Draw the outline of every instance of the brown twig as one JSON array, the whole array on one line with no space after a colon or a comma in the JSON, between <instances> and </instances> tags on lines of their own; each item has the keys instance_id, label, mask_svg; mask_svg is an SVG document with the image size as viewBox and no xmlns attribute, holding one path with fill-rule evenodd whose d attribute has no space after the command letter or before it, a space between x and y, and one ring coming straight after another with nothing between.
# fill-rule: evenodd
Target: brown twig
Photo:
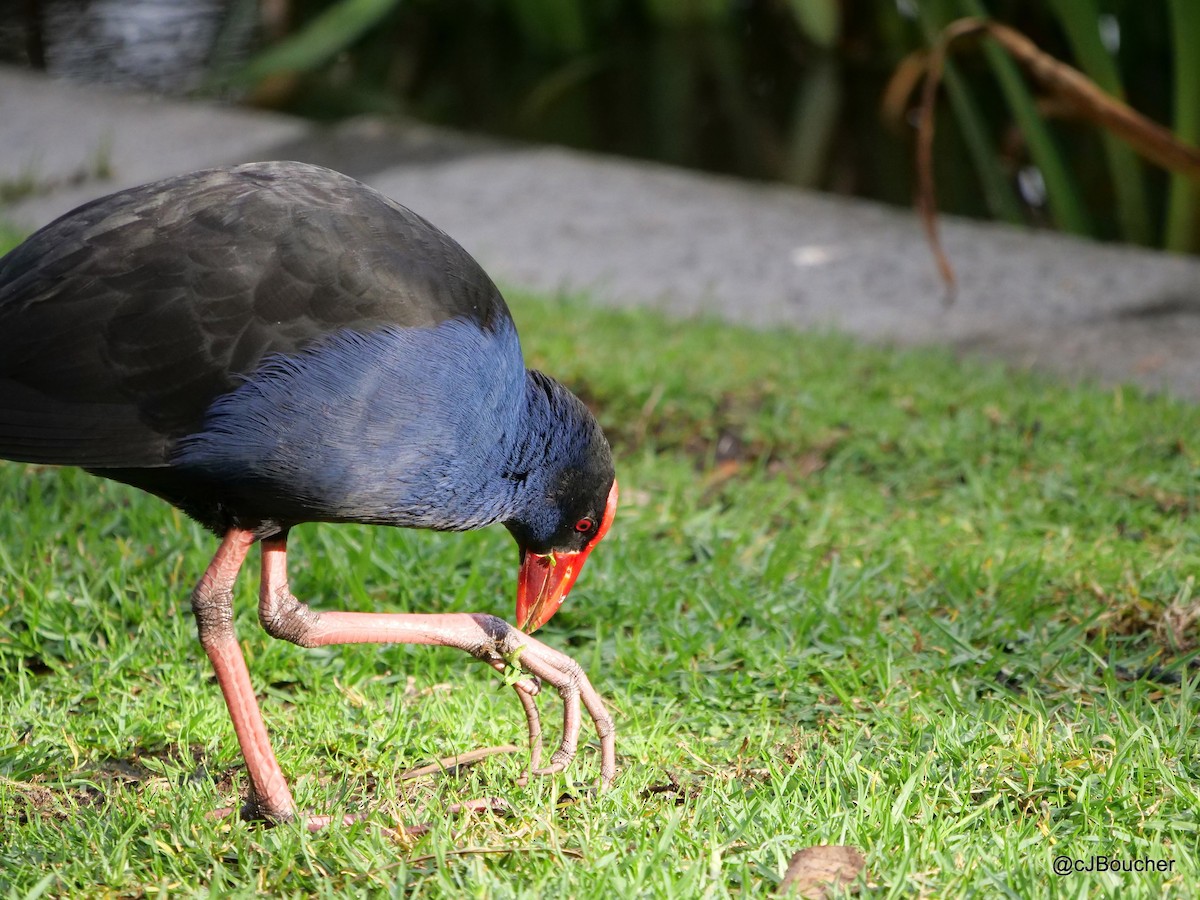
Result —
<instances>
[{"instance_id":1,"label":"brown twig","mask_svg":"<svg viewBox=\"0 0 1200 900\"><path fill-rule=\"evenodd\" d=\"M562 848L540 847L499 847L495 848L483 847L468 847L447 850L441 855L450 856L489 854L548 853L556 853L576 859L585 859L584 853L576 850ZM439 857L435 854L428 854L389 865L414 865L435 860Z\"/></svg>"},{"instance_id":2,"label":"brown twig","mask_svg":"<svg viewBox=\"0 0 1200 900\"><path fill-rule=\"evenodd\" d=\"M936 193L933 175L934 106L944 69L945 59L952 36L948 36L953 24L941 34L930 53L926 78L923 84L918 109L916 145L917 193L916 201L918 213L941 277L948 291L948 301L952 300L956 287L956 275L941 245L936 205Z\"/></svg>"},{"instance_id":3,"label":"brown twig","mask_svg":"<svg viewBox=\"0 0 1200 900\"><path fill-rule=\"evenodd\" d=\"M929 70L930 51L923 48L914 51L905 56L897 65L889 79L880 102L880 113L885 124L898 134L904 133L912 97L923 82Z\"/></svg>"},{"instance_id":4,"label":"brown twig","mask_svg":"<svg viewBox=\"0 0 1200 900\"><path fill-rule=\"evenodd\" d=\"M400 775L400 780L410 780L430 775L452 772L458 768L470 765L490 756L505 753L519 752L521 748L510 744L482 748L464 753L442 758L428 765L407 770Z\"/></svg>"}]
</instances>

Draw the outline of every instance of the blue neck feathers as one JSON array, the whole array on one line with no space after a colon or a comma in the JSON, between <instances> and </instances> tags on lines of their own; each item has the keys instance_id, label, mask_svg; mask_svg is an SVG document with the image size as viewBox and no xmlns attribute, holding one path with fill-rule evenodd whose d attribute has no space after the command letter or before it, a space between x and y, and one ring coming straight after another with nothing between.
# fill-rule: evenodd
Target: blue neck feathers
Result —
<instances>
[{"instance_id":1,"label":"blue neck feathers","mask_svg":"<svg viewBox=\"0 0 1200 900\"><path fill-rule=\"evenodd\" d=\"M516 331L509 320L493 332L455 318L429 328L385 328L367 333L340 332L297 355L271 357L240 385L211 404L201 430L178 441L170 464L235 489L246 507L260 506L288 525L306 521L351 521L460 531L503 521L539 519L560 469L572 465L598 428L580 402L550 378L525 370Z\"/></svg>"}]
</instances>

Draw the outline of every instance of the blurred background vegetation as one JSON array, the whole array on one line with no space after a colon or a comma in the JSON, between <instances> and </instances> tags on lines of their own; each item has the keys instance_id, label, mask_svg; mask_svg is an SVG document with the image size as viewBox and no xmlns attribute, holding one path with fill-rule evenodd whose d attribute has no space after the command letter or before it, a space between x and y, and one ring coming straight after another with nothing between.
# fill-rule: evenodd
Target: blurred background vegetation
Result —
<instances>
[{"instance_id":1,"label":"blurred background vegetation","mask_svg":"<svg viewBox=\"0 0 1200 900\"><path fill-rule=\"evenodd\" d=\"M1200 138L1200 2L1196 0L679 0L24 0L24 11L0 25L0 54L4 59L92 80L124 81L166 91L212 93L328 121L363 113L401 113L427 121L519 139L554 143L909 205L914 191L912 87L931 42L948 23L965 16L987 16L1007 24L1194 146ZM1037 89L999 47L975 40L951 56L942 90L934 155L939 208L947 212L1057 228L1098 238L1200 252L1200 198L1195 181L1156 169ZM895 95L886 116L882 105L890 83ZM151 64L127 61L140 48Z\"/></svg>"}]
</instances>

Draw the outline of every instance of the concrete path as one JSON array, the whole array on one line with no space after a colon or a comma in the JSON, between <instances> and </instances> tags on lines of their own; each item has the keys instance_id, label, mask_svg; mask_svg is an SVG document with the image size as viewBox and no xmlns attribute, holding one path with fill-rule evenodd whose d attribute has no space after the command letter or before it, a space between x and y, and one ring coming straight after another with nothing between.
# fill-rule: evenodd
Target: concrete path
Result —
<instances>
[{"instance_id":1,"label":"concrete path","mask_svg":"<svg viewBox=\"0 0 1200 900\"><path fill-rule=\"evenodd\" d=\"M364 180L421 213L457 238L499 282L548 290L584 291L603 303L652 305L678 314L709 313L761 327L835 328L870 340L903 344L940 344L1106 383L1133 382L1200 400L1200 260L958 220L944 220L944 241L961 279L956 303L947 309L922 232L913 213L863 202L541 146L512 145L418 125L363 119L329 129L280 115L91 89L0 67L0 193L24 183L31 193L0 210L0 217L31 229L93 197L145 181L206 166L262 159L298 159L327 165Z\"/></svg>"}]
</instances>

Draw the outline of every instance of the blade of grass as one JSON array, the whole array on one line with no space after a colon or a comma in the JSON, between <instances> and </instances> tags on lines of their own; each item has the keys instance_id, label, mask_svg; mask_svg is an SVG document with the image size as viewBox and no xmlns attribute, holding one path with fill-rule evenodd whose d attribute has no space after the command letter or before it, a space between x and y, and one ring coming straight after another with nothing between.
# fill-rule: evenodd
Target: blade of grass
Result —
<instances>
[{"instance_id":1,"label":"blade of grass","mask_svg":"<svg viewBox=\"0 0 1200 900\"><path fill-rule=\"evenodd\" d=\"M1024 135L1033 161L1040 171L1046 187L1049 208L1054 222L1061 230L1078 234L1091 234L1093 230L1081 200L1081 192L1049 130L1037 111L1034 100L1016 64L993 40L985 40L983 49L1013 115ZM981 0L960 0L960 6L966 15L982 18L991 18Z\"/></svg>"},{"instance_id":2,"label":"blade of grass","mask_svg":"<svg viewBox=\"0 0 1200 900\"><path fill-rule=\"evenodd\" d=\"M772 123L759 113L751 102L745 79L744 49L728 31L708 30L697 37L703 65L715 83L718 101L733 124L736 141L735 150L747 168L757 167L773 170L781 166L784 153L781 140Z\"/></svg>"},{"instance_id":3,"label":"blade of grass","mask_svg":"<svg viewBox=\"0 0 1200 900\"><path fill-rule=\"evenodd\" d=\"M794 107L783 176L788 183L806 187L814 187L819 185L837 127L843 98L840 70L836 58L830 54L819 54L804 74Z\"/></svg>"},{"instance_id":4,"label":"blade of grass","mask_svg":"<svg viewBox=\"0 0 1200 900\"><path fill-rule=\"evenodd\" d=\"M1193 0L1169 0L1174 58L1174 132L1179 140L1194 145L1200 143L1200 54L1196 50L1200 37L1200 5ZM1170 181L1165 239L1164 244L1167 249L1179 252L1194 252L1200 249L1200 183L1181 174L1173 174Z\"/></svg>"},{"instance_id":5,"label":"blade of grass","mask_svg":"<svg viewBox=\"0 0 1200 900\"><path fill-rule=\"evenodd\" d=\"M258 0L230 0L224 11L217 31L211 43L208 62L209 70L214 72L229 71L235 68L250 44L249 37L254 33L259 21Z\"/></svg>"},{"instance_id":6,"label":"blade of grass","mask_svg":"<svg viewBox=\"0 0 1200 900\"><path fill-rule=\"evenodd\" d=\"M988 207L997 218L1012 224L1023 224L1025 220L1020 203L1009 178L988 138L985 120L978 103L960 73L952 62L947 62L944 74L944 84L959 128L973 160Z\"/></svg>"},{"instance_id":7,"label":"blade of grass","mask_svg":"<svg viewBox=\"0 0 1200 900\"><path fill-rule=\"evenodd\" d=\"M686 34L676 30L662 30L653 36L648 57L651 74L647 108L651 114L652 137L655 151L661 159L684 164L696 164L692 154L695 148L689 139L698 105L692 101L693 84L696 80L696 61Z\"/></svg>"},{"instance_id":8,"label":"blade of grass","mask_svg":"<svg viewBox=\"0 0 1200 900\"><path fill-rule=\"evenodd\" d=\"M1200 181L1200 148L1180 140L1170 131L1104 91L1080 71L1043 52L1024 35L997 22L975 19L962 19L948 27L942 36L946 42L984 30L1016 61L1060 100L1069 104L1074 113L1120 137L1149 161L1175 172L1184 173Z\"/></svg>"},{"instance_id":9,"label":"blade of grass","mask_svg":"<svg viewBox=\"0 0 1200 900\"><path fill-rule=\"evenodd\" d=\"M788 0L787 5L791 12L794 20L805 36L821 47L831 49L835 46L841 32L841 9L837 0Z\"/></svg>"},{"instance_id":10,"label":"blade of grass","mask_svg":"<svg viewBox=\"0 0 1200 900\"><path fill-rule=\"evenodd\" d=\"M250 86L269 76L311 70L323 64L357 40L397 6L400 0L342 0L311 20L300 30L283 41L268 48L251 60L246 65L223 78L218 75L217 80L235 85Z\"/></svg>"},{"instance_id":11,"label":"blade of grass","mask_svg":"<svg viewBox=\"0 0 1200 900\"><path fill-rule=\"evenodd\" d=\"M1051 0L1050 5L1066 34L1080 69L1103 89L1115 97L1124 100L1125 94L1116 61L1101 40L1098 26L1100 12L1097 0ZM1111 133L1105 132L1102 136L1116 198L1118 220L1124 240L1146 245L1150 244L1153 238L1142 166L1133 149Z\"/></svg>"}]
</instances>

